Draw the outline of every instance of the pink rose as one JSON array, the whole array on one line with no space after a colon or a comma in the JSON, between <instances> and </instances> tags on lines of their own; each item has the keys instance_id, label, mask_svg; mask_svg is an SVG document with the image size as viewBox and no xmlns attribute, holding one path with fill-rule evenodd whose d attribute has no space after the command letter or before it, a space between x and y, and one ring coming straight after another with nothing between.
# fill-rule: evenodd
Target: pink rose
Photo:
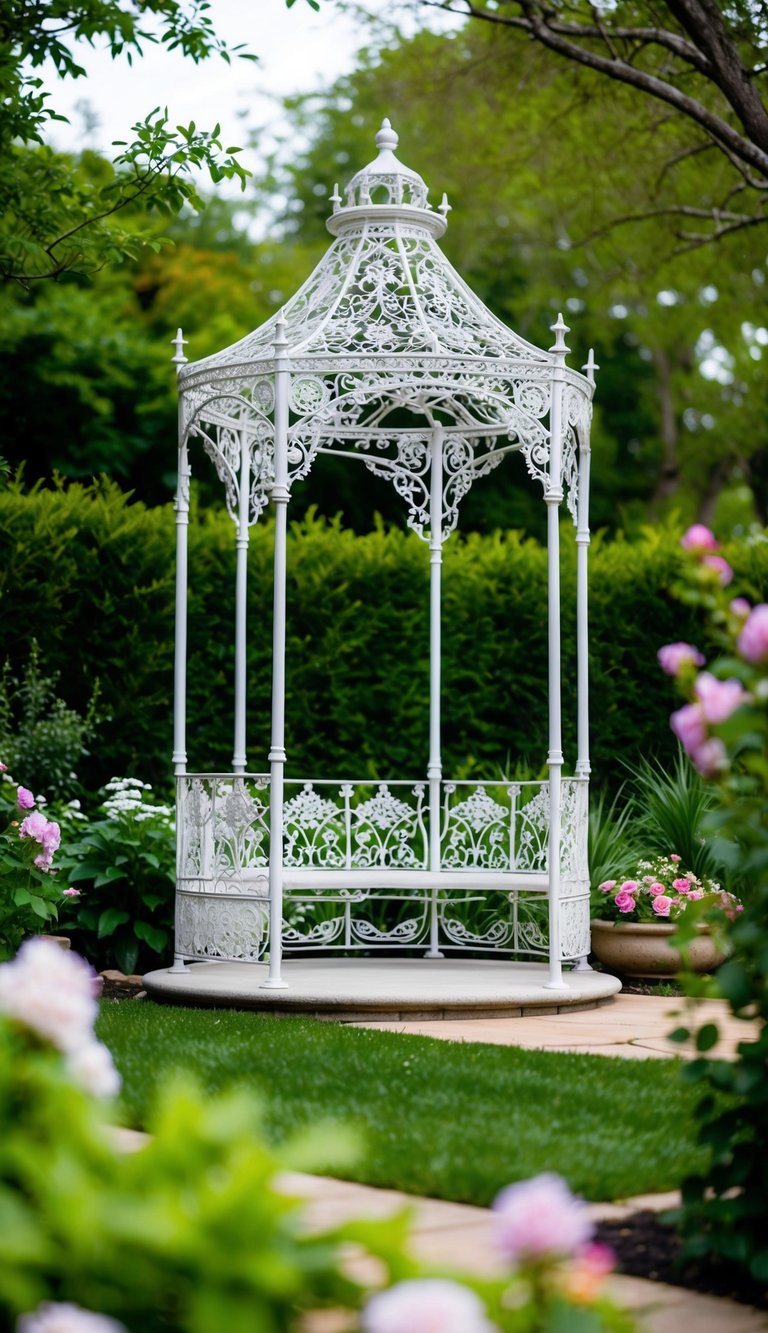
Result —
<instances>
[{"instance_id":1,"label":"pink rose","mask_svg":"<svg viewBox=\"0 0 768 1333\"><path fill-rule=\"evenodd\" d=\"M709 672L699 674L694 686L695 693L702 707L705 720L710 724L718 724L724 722L749 697L738 680L732 678L721 682Z\"/></svg>"},{"instance_id":2,"label":"pink rose","mask_svg":"<svg viewBox=\"0 0 768 1333\"><path fill-rule=\"evenodd\" d=\"M726 586L732 581L734 576L732 568L729 564L723 557L716 555L708 555L703 557L702 562L703 566L712 570L717 573L719 582L722 587Z\"/></svg>"},{"instance_id":3,"label":"pink rose","mask_svg":"<svg viewBox=\"0 0 768 1333\"><path fill-rule=\"evenodd\" d=\"M682 859L681 856L675 853L670 854L668 859L674 863L680 863Z\"/></svg>"},{"instance_id":4,"label":"pink rose","mask_svg":"<svg viewBox=\"0 0 768 1333\"><path fill-rule=\"evenodd\" d=\"M29 790L22 786L17 786L17 803L20 808L26 810L30 810L34 808L35 800L33 793Z\"/></svg>"},{"instance_id":5,"label":"pink rose","mask_svg":"<svg viewBox=\"0 0 768 1333\"><path fill-rule=\"evenodd\" d=\"M656 915L664 917L669 917L672 903L672 899L666 895L658 895L652 899L652 909Z\"/></svg>"},{"instance_id":6,"label":"pink rose","mask_svg":"<svg viewBox=\"0 0 768 1333\"><path fill-rule=\"evenodd\" d=\"M679 878L675 880L674 879L672 887L680 893L687 893L690 888L690 883L688 879L684 878Z\"/></svg>"},{"instance_id":7,"label":"pink rose","mask_svg":"<svg viewBox=\"0 0 768 1333\"><path fill-rule=\"evenodd\" d=\"M691 890L688 896L692 900L697 901L701 900L704 896L703 891L699 890Z\"/></svg>"},{"instance_id":8,"label":"pink rose","mask_svg":"<svg viewBox=\"0 0 768 1333\"><path fill-rule=\"evenodd\" d=\"M636 907L635 899L632 894L622 889L614 898L614 904L618 907L620 912L625 913L632 912Z\"/></svg>"},{"instance_id":9,"label":"pink rose","mask_svg":"<svg viewBox=\"0 0 768 1333\"><path fill-rule=\"evenodd\" d=\"M687 752L692 755L695 749L703 745L707 737L704 714L701 703L685 705L670 716L670 724L673 731Z\"/></svg>"},{"instance_id":10,"label":"pink rose","mask_svg":"<svg viewBox=\"0 0 768 1333\"><path fill-rule=\"evenodd\" d=\"M609 880L605 881L598 886L598 890L606 893L610 891L614 888L616 884L616 880Z\"/></svg>"},{"instance_id":11,"label":"pink rose","mask_svg":"<svg viewBox=\"0 0 768 1333\"><path fill-rule=\"evenodd\" d=\"M652 882L649 887L649 892L652 896L656 897L665 893L665 886L657 882Z\"/></svg>"},{"instance_id":12,"label":"pink rose","mask_svg":"<svg viewBox=\"0 0 768 1333\"><path fill-rule=\"evenodd\" d=\"M738 651L745 660L755 665L763 664L768 661L768 604L760 604L751 611L743 626L737 641Z\"/></svg>"},{"instance_id":13,"label":"pink rose","mask_svg":"<svg viewBox=\"0 0 768 1333\"><path fill-rule=\"evenodd\" d=\"M622 883L620 887L620 892L626 892L631 894L636 892L638 886L636 880L627 880Z\"/></svg>"},{"instance_id":14,"label":"pink rose","mask_svg":"<svg viewBox=\"0 0 768 1333\"><path fill-rule=\"evenodd\" d=\"M704 657L695 646L681 641L663 646L658 650L657 657L662 669L671 676L677 676L686 665L703 666L705 661Z\"/></svg>"},{"instance_id":15,"label":"pink rose","mask_svg":"<svg viewBox=\"0 0 768 1333\"><path fill-rule=\"evenodd\" d=\"M48 820L40 811L36 811L25 817L20 826L18 835L22 838L29 837L42 844L44 841L44 832L48 826Z\"/></svg>"},{"instance_id":16,"label":"pink rose","mask_svg":"<svg viewBox=\"0 0 768 1333\"><path fill-rule=\"evenodd\" d=\"M680 544L684 549L694 551L713 551L718 549L719 544L710 529L701 524L693 524L686 532L682 538Z\"/></svg>"},{"instance_id":17,"label":"pink rose","mask_svg":"<svg viewBox=\"0 0 768 1333\"><path fill-rule=\"evenodd\" d=\"M727 752L724 743L718 738L710 738L694 749L691 755L694 764L701 775L707 778L712 777L727 768L728 764Z\"/></svg>"},{"instance_id":18,"label":"pink rose","mask_svg":"<svg viewBox=\"0 0 768 1333\"><path fill-rule=\"evenodd\" d=\"M571 1256L591 1239L593 1228L585 1205L572 1196L565 1182L554 1173L545 1173L527 1181L509 1186L500 1193L492 1206L496 1217L495 1234L498 1247L511 1264L548 1255Z\"/></svg>"}]
</instances>

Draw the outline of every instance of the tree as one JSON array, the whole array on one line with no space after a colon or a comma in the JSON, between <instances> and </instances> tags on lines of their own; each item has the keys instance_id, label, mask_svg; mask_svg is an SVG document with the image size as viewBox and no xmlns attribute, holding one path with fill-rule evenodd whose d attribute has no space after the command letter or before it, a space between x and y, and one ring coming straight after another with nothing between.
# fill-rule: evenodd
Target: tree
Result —
<instances>
[{"instance_id":1,"label":"tree","mask_svg":"<svg viewBox=\"0 0 768 1333\"><path fill-rule=\"evenodd\" d=\"M666 198L664 189L648 213L677 219L675 231L681 249L696 246L766 222L768 193L768 109L760 96L768 74L768 11L765 0L617 0L617 4L594 0L417 0L418 4L462 14L510 33L522 33L562 58L630 88L662 106L665 119L671 115L681 128L681 146L660 165L662 177L674 176L680 164L713 152L722 156L730 168L725 187L716 198Z\"/></svg>"}]
</instances>

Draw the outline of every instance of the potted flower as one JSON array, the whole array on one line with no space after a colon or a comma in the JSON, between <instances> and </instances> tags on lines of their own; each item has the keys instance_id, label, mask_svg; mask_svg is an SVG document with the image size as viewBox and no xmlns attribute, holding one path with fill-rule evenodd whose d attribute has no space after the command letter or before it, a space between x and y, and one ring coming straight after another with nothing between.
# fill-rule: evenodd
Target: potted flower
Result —
<instances>
[{"instance_id":1,"label":"potted flower","mask_svg":"<svg viewBox=\"0 0 768 1333\"><path fill-rule=\"evenodd\" d=\"M639 861L636 874L622 881L609 879L600 884L593 894L592 913L592 950L595 957L609 968L630 976L664 978L674 977L683 965L679 954L669 943L677 928L676 922L682 913L698 904L697 913L710 918L712 908L731 919L743 908L738 899L709 877L699 877L684 868L681 857L672 853ZM709 921L701 920L685 965L696 972L709 972L719 965L724 956L721 944L712 934Z\"/></svg>"}]
</instances>

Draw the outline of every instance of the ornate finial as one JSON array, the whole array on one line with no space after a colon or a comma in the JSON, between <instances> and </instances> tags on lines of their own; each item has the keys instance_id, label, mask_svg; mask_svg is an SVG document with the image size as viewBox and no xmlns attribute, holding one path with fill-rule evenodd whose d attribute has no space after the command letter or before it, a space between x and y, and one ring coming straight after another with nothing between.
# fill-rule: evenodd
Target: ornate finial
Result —
<instances>
[{"instance_id":1,"label":"ornate finial","mask_svg":"<svg viewBox=\"0 0 768 1333\"><path fill-rule=\"evenodd\" d=\"M555 343L549 350L554 353L564 355L570 350L565 344L564 335L570 331L568 326L564 322L562 313L559 313L557 320L550 328L555 335Z\"/></svg>"},{"instance_id":2,"label":"ornate finial","mask_svg":"<svg viewBox=\"0 0 768 1333\"><path fill-rule=\"evenodd\" d=\"M334 184L334 191L329 201L332 203L334 212L336 212L342 203L342 198L340 194L338 182Z\"/></svg>"},{"instance_id":3,"label":"ornate finial","mask_svg":"<svg viewBox=\"0 0 768 1333\"><path fill-rule=\"evenodd\" d=\"M277 355L284 350L287 344L286 334L285 319L282 309L278 314L276 319L274 347Z\"/></svg>"},{"instance_id":4,"label":"ornate finial","mask_svg":"<svg viewBox=\"0 0 768 1333\"><path fill-rule=\"evenodd\" d=\"M170 341L175 348L175 354L171 359L178 369L187 362L187 358L184 354L183 349L187 344L187 340L183 338L182 329L178 328L175 338Z\"/></svg>"},{"instance_id":5,"label":"ornate finial","mask_svg":"<svg viewBox=\"0 0 768 1333\"><path fill-rule=\"evenodd\" d=\"M599 365L595 362L594 349L590 347L588 354L588 358L586 363L582 368L591 384L595 386L595 372L600 369Z\"/></svg>"},{"instance_id":6,"label":"ornate finial","mask_svg":"<svg viewBox=\"0 0 768 1333\"><path fill-rule=\"evenodd\" d=\"M437 211L442 214L443 218L447 220L447 216L448 212L452 211L452 207L448 201L447 194L443 192L442 199Z\"/></svg>"},{"instance_id":7,"label":"ornate finial","mask_svg":"<svg viewBox=\"0 0 768 1333\"><path fill-rule=\"evenodd\" d=\"M392 129L390 119L384 118L382 122L381 127L375 137L375 143L380 152L388 151L393 151L397 148L399 141L399 137L396 132Z\"/></svg>"}]
</instances>

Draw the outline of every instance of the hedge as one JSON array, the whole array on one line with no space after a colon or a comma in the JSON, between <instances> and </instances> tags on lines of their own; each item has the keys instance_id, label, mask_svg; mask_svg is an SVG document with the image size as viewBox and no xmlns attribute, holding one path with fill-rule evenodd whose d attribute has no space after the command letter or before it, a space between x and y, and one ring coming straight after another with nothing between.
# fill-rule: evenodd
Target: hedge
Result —
<instances>
[{"instance_id":1,"label":"hedge","mask_svg":"<svg viewBox=\"0 0 768 1333\"><path fill-rule=\"evenodd\" d=\"M172 507L146 509L105 481L93 486L0 492L0 600L5 654L18 672L36 636L46 668L61 671L60 691L69 703L84 709L95 675L100 678L104 721L83 777L90 787L117 773L168 785L171 771L175 529ZM289 531L287 738L288 776L425 776L428 747L428 548L412 534L382 528L360 537L312 514ZM538 772L546 759L546 551L533 541L511 532L452 538L445 548L443 638L445 775L496 775L523 766ZM622 762L650 752L669 757L674 747L667 723L675 692L655 664L658 645L681 637L709 647L691 609L673 600L678 533L648 529L639 540L593 540L590 569L592 759L596 779L612 783L622 776ZM193 513L190 529L189 674L189 759L191 768L228 768L231 757L235 535L224 512ZM249 565L249 765L262 772L269 746L272 529L267 521L252 531ZM575 761L575 548L569 521L563 524L563 597L564 737L567 766ZM763 597L768 583L768 541L752 541L726 548L740 590Z\"/></svg>"}]
</instances>

